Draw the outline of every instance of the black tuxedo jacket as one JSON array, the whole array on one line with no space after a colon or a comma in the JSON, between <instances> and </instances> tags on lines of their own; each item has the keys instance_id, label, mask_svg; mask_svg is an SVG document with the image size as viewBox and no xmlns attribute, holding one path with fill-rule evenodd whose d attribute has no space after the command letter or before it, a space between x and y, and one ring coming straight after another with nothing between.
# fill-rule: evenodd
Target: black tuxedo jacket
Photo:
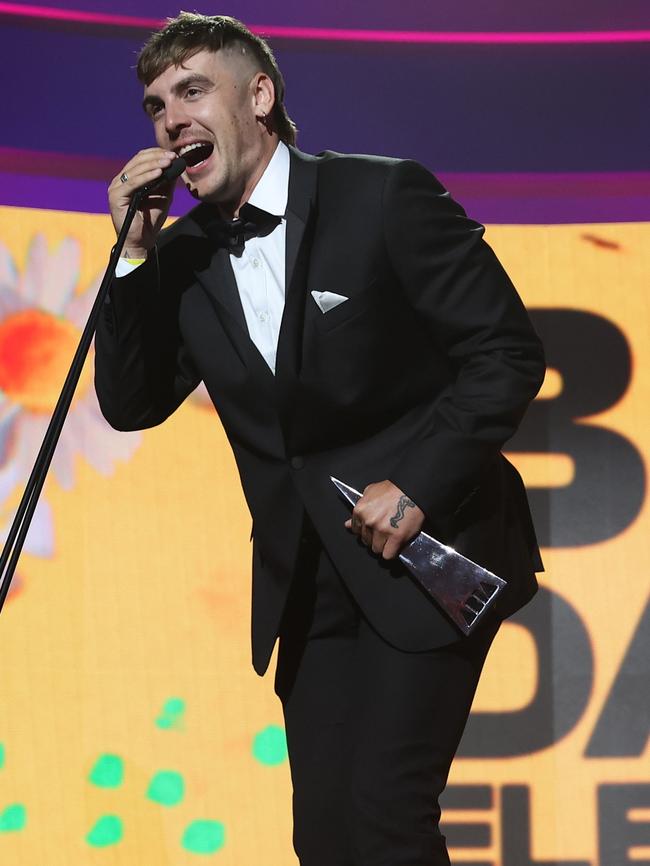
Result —
<instances>
[{"instance_id":1,"label":"black tuxedo jacket","mask_svg":"<svg viewBox=\"0 0 650 866\"><path fill-rule=\"evenodd\" d=\"M253 521L253 662L258 673L266 669L292 578L306 513L354 597L375 629L394 646L414 652L458 640L458 630L395 561L389 564L372 555L343 525L350 512L329 481L331 474L362 490L368 483L390 479L425 511L428 531L509 581L500 610L505 617L527 601L536 589L534 571L541 567L523 485L515 469L499 454L543 380L543 351L515 289L483 237L483 227L471 220L431 174L415 162L327 152L315 158L292 149L287 215L286 296L274 377L249 337L228 253L213 246L206 231L214 211L203 203L162 233L155 253L131 275L115 281L96 337L96 385L102 411L115 429L142 429L163 422L203 379L231 442ZM349 299L323 315L310 294L312 290L337 292Z\"/></svg>"}]
</instances>

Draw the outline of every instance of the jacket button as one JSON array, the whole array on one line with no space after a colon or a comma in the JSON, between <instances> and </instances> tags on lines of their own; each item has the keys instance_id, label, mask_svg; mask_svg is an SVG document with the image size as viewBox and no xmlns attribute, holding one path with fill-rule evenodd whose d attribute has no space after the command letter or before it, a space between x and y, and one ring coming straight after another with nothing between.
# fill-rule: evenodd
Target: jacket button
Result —
<instances>
[{"instance_id":1,"label":"jacket button","mask_svg":"<svg viewBox=\"0 0 650 866\"><path fill-rule=\"evenodd\" d=\"M291 458L290 463L291 467L298 470L304 468L304 461L303 457L299 456L295 456Z\"/></svg>"}]
</instances>

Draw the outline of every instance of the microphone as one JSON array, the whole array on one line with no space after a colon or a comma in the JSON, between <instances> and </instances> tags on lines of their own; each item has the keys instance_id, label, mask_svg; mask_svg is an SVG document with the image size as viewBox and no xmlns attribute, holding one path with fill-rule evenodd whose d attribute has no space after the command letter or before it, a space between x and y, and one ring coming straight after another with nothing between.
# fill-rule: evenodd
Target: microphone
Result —
<instances>
[{"instance_id":1,"label":"microphone","mask_svg":"<svg viewBox=\"0 0 650 866\"><path fill-rule=\"evenodd\" d=\"M138 191L138 196L146 195L165 183L174 181L180 176L187 166L186 161L181 157L177 157L162 173L160 176L142 187Z\"/></svg>"}]
</instances>

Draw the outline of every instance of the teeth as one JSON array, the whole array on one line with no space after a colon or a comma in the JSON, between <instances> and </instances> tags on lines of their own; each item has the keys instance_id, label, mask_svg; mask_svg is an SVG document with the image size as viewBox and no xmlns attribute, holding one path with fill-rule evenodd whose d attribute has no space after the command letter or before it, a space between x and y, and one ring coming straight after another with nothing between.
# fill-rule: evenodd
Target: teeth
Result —
<instances>
[{"instance_id":1,"label":"teeth","mask_svg":"<svg viewBox=\"0 0 650 866\"><path fill-rule=\"evenodd\" d=\"M201 147L207 146L207 142L197 142L190 144L183 147L178 151L180 157L192 150Z\"/></svg>"}]
</instances>

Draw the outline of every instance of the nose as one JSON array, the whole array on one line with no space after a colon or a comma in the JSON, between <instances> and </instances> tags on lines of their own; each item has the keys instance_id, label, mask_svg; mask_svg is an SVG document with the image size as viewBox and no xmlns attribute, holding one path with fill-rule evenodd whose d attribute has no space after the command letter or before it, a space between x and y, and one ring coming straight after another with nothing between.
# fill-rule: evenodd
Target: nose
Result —
<instances>
[{"instance_id":1,"label":"nose","mask_svg":"<svg viewBox=\"0 0 650 866\"><path fill-rule=\"evenodd\" d=\"M191 119L187 114L181 101L176 100L172 100L165 106L165 129L171 141L178 137L179 133L185 128L191 125Z\"/></svg>"}]
</instances>

